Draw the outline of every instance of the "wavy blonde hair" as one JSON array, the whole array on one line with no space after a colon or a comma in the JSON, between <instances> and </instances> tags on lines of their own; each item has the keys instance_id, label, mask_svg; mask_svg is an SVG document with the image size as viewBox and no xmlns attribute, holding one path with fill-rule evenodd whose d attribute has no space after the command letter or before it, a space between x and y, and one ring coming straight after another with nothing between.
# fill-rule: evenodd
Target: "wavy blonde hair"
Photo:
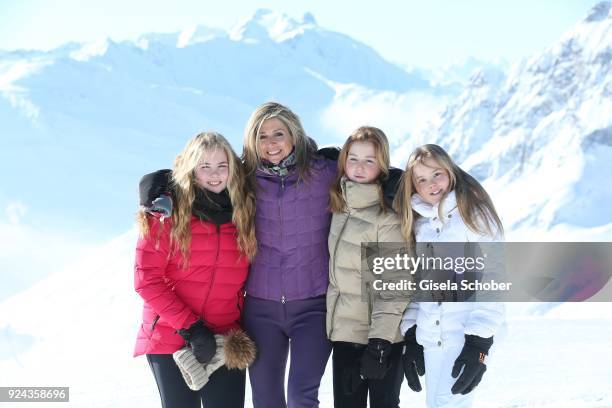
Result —
<instances>
[{"instance_id":1,"label":"wavy blonde hair","mask_svg":"<svg viewBox=\"0 0 612 408\"><path fill-rule=\"evenodd\" d=\"M244 144L242 158L246 174L251 180L255 181L255 173L261 162L261 155L259 151L260 131L263 122L268 119L276 118L283 122L287 127L295 149L296 163L296 167L298 171L299 179L303 179L307 178L310 166L310 161L316 151L316 144L312 140L308 138L305 132L298 116L285 106L275 102L266 102L258 107L251 115L246 125L244 133Z\"/></svg>"},{"instance_id":2,"label":"wavy blonde hair","mask_svg":"<svg viewBox=\"0 0 612 408\"><path fill-rule=\"evenodd\" d=\"M348 138L345 142L339 154L338 161L338 174L330 190L330 210L333 212L343 212L346 208L346 202L342 194L341 183L342 177L345 176L345 168L350 148L355 142L368 142L372 143L375 149L375 154L380 173L377 180L379 187L380 205L382 211L386 211L382 187L382 183L387 180L389 173L390 158L388 141L384 132L379 128L367 126L362 126L355 130Z\"/></svg>"},{"instance_id":3,"label":"wavy blonde hair","mask_svg":"<svg viewBox=\"0 0 612 408\"><path fill-rule=\"evenodd\" d=\"M497 235L503 236L503 226L490 197L480 183L456 164L442 147L434 144L426 144L415 149L409 158L405 172L402 177L392 206L400 216L402 233L406 240L414 243L414 222L417 216L411 205L411 198L416 191L415 184L414 167L418 164L423 164L428 159L434 160L439 166L447 172L450 180L449 191L455 190L457 205L460 215L470 230L480 234Z\"/></svg>"},{"instance_id":4,"label":"wavy blonde hair","mask_svg":"<svg viewBox=\"0 0 612 408\"><path fill-rule=\"evenodd\" d=\"M195 170L206 152L214 150L221 150L225 152L228 158L229 174L227 184L227 188L233 209L232 220L237 230L237 241L240 252L251 260L255 254L257 246L254 226L255 204L254 192L246 178L239 159L229 143L221 134L213 132L201 133L189 140L181 153L176 157L172 174L172 187L174 195L174 204L172 214L171 242L175 243L183 255L183 262L187 263L191 238L191 227L192 207L198 186L195 180Z\"/></svg>"}]
</instances>

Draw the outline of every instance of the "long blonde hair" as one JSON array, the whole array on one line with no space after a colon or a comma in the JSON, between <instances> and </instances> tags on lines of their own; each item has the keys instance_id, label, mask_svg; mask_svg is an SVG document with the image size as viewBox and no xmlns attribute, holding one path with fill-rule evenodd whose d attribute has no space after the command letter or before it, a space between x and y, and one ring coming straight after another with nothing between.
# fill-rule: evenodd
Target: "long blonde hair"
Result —
<instances>
[{"instance_id":1,"label":"long blonde hair","mask_svg":"<svg viewBox=\"0 0 612 408\"><path fill-rule=\"evenodd\" d=\"M228 159L229 174L227 184L227 188L233 209L232 220L237 230L237 242L240 252L251 260L255 254L257 246L254 224L255 206L255 197L251 185L246 178L239 159L226 139L218 133L212 132L204 132L189 140L181 153L176 157L172 173L171 188L173 192L174 202L172 213L172 228L170 234L171 242L174 248L178 248L182 254L184 267L188 264L189 252L191 240L191 227L192 207L195 199L197 186L195 179L195 170L206 152L218 149L224 151ZM149 232L148 228L143 228L142 216L138 215L142 235L147 236Z\"/></svg>"},{"instance_id":2,"label":"long blonde hair","mask_svg":"<svg viewBox=\"0 0 612 408\"><path fill-rule=\"evenodd\" d=\"M394 208L401 218L401 227L404 238L409 242L414 242L414 222L417 215L412 208L411 199L416 190L414 183L414 167L418 164L424 164L425 160L432 159L443 169L448 173L450 181L449 191L455 190L458 210L463 220L470 230L480 234L497 235L503 236L503 226L490 197L480 183L457 165L453 161L443 148L434 144L426 144L415 149L408 160L406 170L401 179L393 204Z\"/></svg>"},{"instance_id":3,"label":"long blonde hair","mask_svg":"<svg viewBox=\"0 0 612 408\"><path fill-rule=\"evenodd\" d=\"M252 180L255 180L255 173L261 162L261 156L259 150L259 143L260 139L259 132L264 121L272 118L276 118L283 122L288 128L295 150L296 162L296 166L300 180L307 178L310 165L310 161L316 150L316 146L312 140L308 138L303 128L298 116L285 106L275 102L266 102L258 107L251 115L245 128L244 135L244 144L242 158L245 169L246 176Z\"/></svg>"},{"instance_id":4,"label":"long blonde hair","mask_svg":"<svg viewBox=\"0 0 612 408\"><path fill-rule=\"evenodd\" d=\"M390 161L389 146L387 138L383 131L376 127L362 126L355 130L348 138L345 142L339 154L338 161L338 173L334 182L330 190L330 210L333 212L343 212L346 208L346 202L342 194L341 181L345 174L345 168L350 148L354 142L369 142L373 144L375 151L376 160L380 171L377 181L379 185L379 191L381 210L386 210L382 188L382 183L388 178Z\"/></svg>"}]
</instances>

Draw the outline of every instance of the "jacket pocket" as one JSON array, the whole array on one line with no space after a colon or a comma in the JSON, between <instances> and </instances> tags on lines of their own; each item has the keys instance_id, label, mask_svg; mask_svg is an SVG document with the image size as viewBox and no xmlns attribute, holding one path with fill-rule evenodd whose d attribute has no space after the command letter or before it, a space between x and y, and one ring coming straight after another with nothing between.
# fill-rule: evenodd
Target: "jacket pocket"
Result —
<instances>
[{"instance_id":1,"label":"jacket pocket","mask_svg":"<svg viewBox=\"0 0 612 408\"><path fill-rule=\"evenodd\" d=\"M156 315L155 319L154 319L152 324L151 327L151 335L152 335L156 325L157 325L158 322L160 318L160 315Z\"/></svg>"}]
</instances>

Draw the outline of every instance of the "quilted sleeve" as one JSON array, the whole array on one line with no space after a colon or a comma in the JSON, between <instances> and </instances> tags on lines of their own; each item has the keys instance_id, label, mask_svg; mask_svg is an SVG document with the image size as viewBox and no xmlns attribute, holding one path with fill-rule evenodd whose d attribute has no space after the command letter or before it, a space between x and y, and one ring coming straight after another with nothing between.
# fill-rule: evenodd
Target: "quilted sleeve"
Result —
<instances>
[{"instance_id":1,"label":"quilted sleeve","mask_svg":"<svg viewBox=\"0 0 612 408\"><path fill-rule=\"evenodd\" d=\"M199 317L180 299L166 283L165 274L168 261L170 247L169 242L170 229L169 220L162 222L157 217L149 216L150 230L148 237L140 237L137 243L134 272L134 286L136 291L152 309L175 329L186 328L197 321Z\"/></svg>"}]
</instances>

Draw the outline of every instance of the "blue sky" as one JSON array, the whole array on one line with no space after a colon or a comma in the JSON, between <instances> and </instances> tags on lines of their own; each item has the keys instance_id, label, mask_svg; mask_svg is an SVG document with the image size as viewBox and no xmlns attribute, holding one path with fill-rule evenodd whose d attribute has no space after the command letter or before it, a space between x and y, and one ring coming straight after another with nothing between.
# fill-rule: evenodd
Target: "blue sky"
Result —
<instances>
[{"instance_id":1,"label":"blue sky","mask_svg":"<svg viewBox=\"0 0 612 408\"><path fill-rule=\"evenodd\" d=\"M515 0L511 1L471 0L454 1L448 0L396 1L380 0L376 2L338 0L284 1L212 1L182 0L171 2L160 0L149 0L84 2L79 0L59 0L55 1L29 0L16 1L0 0L0 49L35 48L50 49L68 41L86 41L108 36L116 40L129 39L147 32L168 32L177 31L194 24L199 24L228 29L259 8L268 8L286 13L298 19L306 12L311 12L321 26L347 34L370 45L388 59L406 65L431 67L449 64L470 56L485 60L501 58L511 61L541 50L553 42L586 14L597 1L593 0Z\"/></svg>"}]
</instances>

